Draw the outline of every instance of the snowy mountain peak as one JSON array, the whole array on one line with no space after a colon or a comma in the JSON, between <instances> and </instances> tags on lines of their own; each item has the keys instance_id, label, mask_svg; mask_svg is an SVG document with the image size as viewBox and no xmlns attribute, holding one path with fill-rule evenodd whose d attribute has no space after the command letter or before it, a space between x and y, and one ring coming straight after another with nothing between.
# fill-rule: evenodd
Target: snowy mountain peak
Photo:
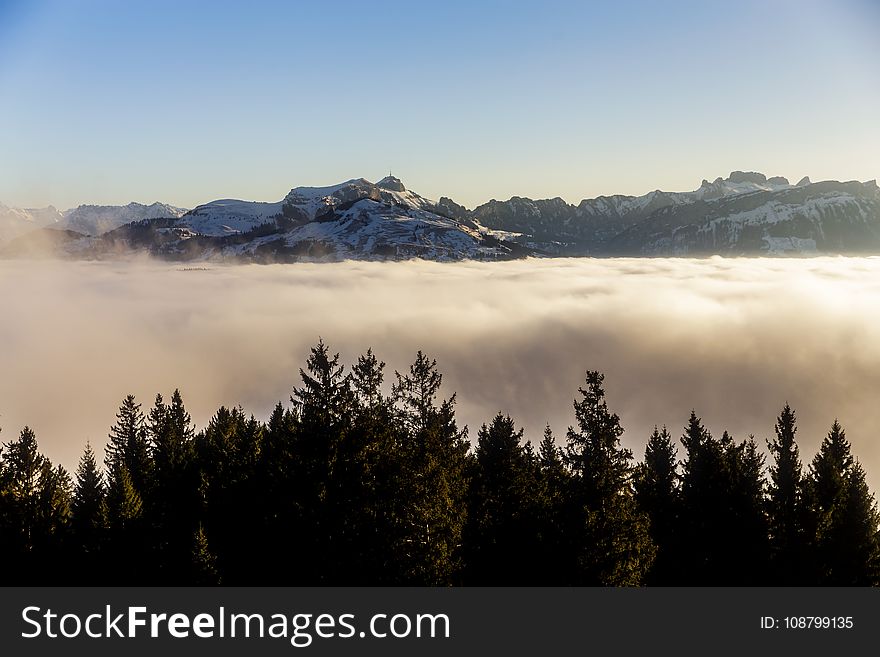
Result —
<instances>
[{"instance_id":1,"label":"snowy mountain peak","mask_svg":"<svg viewBox=\"0 0 880 657\"><path fill-rule=\"evenodd\" d=\"M531 247L510 243L498 231L486 231L470 218L467 210L449 201L439 204L408 191L398 179L390 176L376 183L360 178L325 187L294 187L281 201L270 203L224 199L201 205L178 219L164 219L123 227L82 248L100 251L131 248L133 240L141 249L149 236L151 253L174 258L226 258L273 262L306 259L399 259L417 257L439 260L457 260L465 258L497 259L533 253Z\"/></svg>"},{"instance_id":2,"label":"snowy mountain peak","mask_svg":"<svg viewBox=\"0 0 880 657\"><path fill-rule=\"evenodd\" d=\"M768 178L762 173L754 172L732 171L727 179L718 177L711 183L703 179L700 188L689 195L700 200L712 200L740 194L762 191L777 191L790 188L791 184L785 177L777 176Z\"/></svg>"},{"instance_id":3,"label":"snowy mountain peak","mask_svg":"<svg viewBox=\"0 0 880 657\"><path fill-rule=\"evenodd\" d=\"M302 186L293 188L284 199L285 203L297 204L329 202L347 202L360 197L368 196L372 193L378 193L374 184L363 178L356 178L335 185L319 187L312 187Z\"/></svg>"},{"instance_id":4,"label":"snowy mountain peak","mask_svg":"<svg viewBox=\"0 0 880 657\"><path fill-rule=\"evenodd\" d=\"M767 183L767 178L763 173L753 172L734 171L730 173L727 181L734 184L747 183L762 184Z\"/></svg>"},{"instance_id":5,"label":"snowy mountain peak","mask_svg":"<svg viewBox=\"0 0 880 657\"><path fill-rule=\"evenodd\" d=\"M81 205L74 209L64 211L62 220L53 226L62 229L71 230L88 235L97 236L129 223L146 219L169 218L177 218L186 213L186 209L159 202L155 202L149 205L136 202L131 202L124 206Z\"/></svg>"},{"instance_id":6,"label":"snowy mountain peak","mask_svg":"<svg viewBox=\"0 0 880 657\"><path fill-rule=\"evenodd\" d=\"M377 187L388 190L398 192L403 192L407 191L399 178L390 175L385 177L376 183Z\"/></svg>"},{"instance_id":7,"label":"snowy mountain peak","mask_svg":"<svg viewBox=\"0 0 880 657\"><path fill-rule=\"evenodd\" d=\"M0 203L0 243L35 229L50 226L61 220L62 214L53 205L45 208L11 208Z\"/></svg>"}]
</instances>

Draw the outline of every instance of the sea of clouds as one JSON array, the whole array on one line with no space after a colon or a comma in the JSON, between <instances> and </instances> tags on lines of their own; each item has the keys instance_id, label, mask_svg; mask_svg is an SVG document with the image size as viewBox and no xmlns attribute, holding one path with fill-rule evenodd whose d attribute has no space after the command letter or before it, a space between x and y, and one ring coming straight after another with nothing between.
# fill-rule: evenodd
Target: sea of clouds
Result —
<instances>
[{"instance_id":1,"label":"sea of clouds","mask_svg":"<svg viewBox=\"0 0 880 657\"><path fill-rule=\"evenodd\" d=\"M835 417L841 420L875 491L880 483L880 258L716 259L563 259L486 263L359 263L188 267L156 262L75 263L51 261L2 261L0 272L0 441L12 440L26 423L34 428L45 454L73 469L87 440L101 449L122 397L133 392L147 409L158 391L166 395L178 386L198 427L203 426L220 405L238 405L264 419L278 400L287 403L310 348L320 337L349 364L370 347L388 364L386 381L409 366L419 348L438 360L446 396L458 392L458 417L475 439L477 428L499 411L509 413L535 443L548 422L561 442L573 416L571 404L588 368L604 371L609 407L620 415L626 432L622 441L640 458L652 426L666 424L677 437L693 408L715 434L727 428L738 440L754 433L762 446L786 400L798 414L802 458L809 461Z\"/></svg>"}]
</instances>

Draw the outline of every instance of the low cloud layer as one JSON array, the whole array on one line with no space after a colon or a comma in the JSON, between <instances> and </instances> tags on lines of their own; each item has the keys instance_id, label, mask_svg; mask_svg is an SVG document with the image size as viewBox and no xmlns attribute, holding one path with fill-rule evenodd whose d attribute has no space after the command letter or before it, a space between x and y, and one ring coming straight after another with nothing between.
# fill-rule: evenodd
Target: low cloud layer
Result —
<instances>
[{"instance_id":1,"label":"low cloud layer","mask_svg":"<svg viewBox=\"0 0 880 657\"><path fill-rule=\"evenodd\" d=\"M727 429L739 440L754 432L762 444L786 400L798 413L802 458L809 461L835 417L841 420L875 491L880 485L880 404L880 258L712 259L702 260L645 259L524 261L486 264L368 263L188 268L156 263L79 263L0 261L0 439L10 441L26 423L34 427L44 453L72 469L86 441L102 448L120 401L130 391L148 408L157 391L166 394L179 387L196 423L202 427L219 405L238 405L264 419L278 399L286 402L310 348L320 336L350 364L370 346L388 365L388 380L411 363L418 348L437 359L447 395L457 391L459 419L472 433L498 410L510 413L535 443L548 421L561 441L573 417L571 404L587 368L605 372L609 406L621 415L626 443L640 459L653 424L667 424L677 436L693 407L715 434Z\"/></svg>"}]
</instances>

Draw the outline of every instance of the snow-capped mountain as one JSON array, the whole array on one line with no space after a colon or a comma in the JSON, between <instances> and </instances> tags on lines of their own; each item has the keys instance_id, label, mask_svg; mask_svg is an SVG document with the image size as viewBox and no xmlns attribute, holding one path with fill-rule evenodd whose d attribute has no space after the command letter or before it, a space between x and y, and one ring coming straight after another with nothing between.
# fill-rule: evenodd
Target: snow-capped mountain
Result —
<instances>
[{"instance_id":1,"label":"snow-capped mountain","mask_svg":"<svg viewBox=\"0 0 880 657\"><path fill-rule=\"evenodd\" d=\"M123 206L82 205L62 212L51 206L40 209L30 209L8 208L0 203L0 243L41 228L48 228L73 231L88 236L97 236L131 222L147 219L182 216L187 210L159 202L148 205L133 202Z\"/></svg>"},{"instance_id":2,"label":"snow-capped mountain","mask_svg":"<svg viewBox=\"0 0 880 657\"><path fill-rule=\"evenodd\" d=\"M185 215L178 225L201 235L220 236L245 232L280 218L283 223L302 224L312 221L325 221L335 211L346 212L352 204L362 201L414 210L436 211L438 205L406 189L399 179L389 176L374 184L364 179L353 179L336 185L324 187L295 187L280 201L272 203L226 199L214 201L197 207Z\"/></svg>"},{"instance_id":3,"label":"snow-capped mountain","mask_svg":"<svg viewBox=\"0 0 880 657\"><path fill-rule=\"evenodd\" d=\"M295 187L280 201L270 203L225 199L203 204L180 216L140 220L120 227L92 240L72 239L64 250L71 255L98 257L134 251L146 251L166 258L270 261L364 259L402 259L416 257L437 260L516 258L533 252L526 247L505 241L502 233L482 228L469 218L454 218L455 204L434 202L406 189L399 179L389 176L374 184L361 178L326 187Z\"/></svg>"},{"instance_id":4,"label":"snow-capped mountain","mask_svg":"<svg viewBox=\"0 0 880 657\"><path fill-rule=\"evenodd\" d=\"M686 255L809 252L880 252L880 191L875 181L842 183L830 181L725 196L721 198L662 208L606 242L602 249L608 254L649 255Z\"/></svg>"},{"instance_id":5,"label":"snow-capped mountain","mask_svg":"<svg viewBox=\"0 0 880 657\"><path fill-rule=\"evenodd\" d=\"M51 227L67 230L71 230L89 236L98 236L129 223L146 219L167 218L176 218L182 216L187 210L159 202L148 205L133 202L123 206L80 205L79 207L65 211L61 220Z\"/></svg>"},{"instance_id":6,"label":"snow-capped mountain","mask_svg":"<svg viewBox=\"0 0 880 657\"><path fill-rule=\"evenodd\" d=\"M711 184L706 180L693 192L666 192L657 190L641 196L602 196L582 201L576 206L557 199L535 201L516 197L506 201L492 201L476 208L471 215L483 225L520 234L518 241L555 253L570 255L648 254L671 255L691 252L710 253L748 253L821 250L839 251L871 249L880 250L880 210L875 183L841 183L830 181L813 185L807 176L793 186L783 177L768 177L759 173L734 171L727 179L717 178ZM701 236L693 242L688 236L692 234Z\"/></svg>"},{"instance_id":7,"label":"snow-capped mountain","mask_svg":"<svg viewBox=\"0 0 880 657\"><path fill-rule=\"evenodd\" d=\"M793 187L786 178L780 176L768 178L763 173L734 171L727 179L717 178L711 183L706 180L702 181L700 188L684 195L691 200L709 200L761 191L780 191ZM809 178L804 178L799 185L809 184Z\"/></svg>"},{"instance_id":8,"label":"snow-capped mountain","mask_svg":"<svg viewBox=\"0 0 880 657\"><path fill-rule=\"evenodd\" d=\"M806 177L794 185L784 178L749 172L734 172L689 192L653 191L641 196L601 196L572 205L560 198L537 200L519 197L484 204L471 211L445 196L435 202L407 189L399 179L389 175L376 183L360 178L325 187L295 187L279 201L266 202L223 199L200 205L188 212L161 204L112 207L83 206L63 214L60 220L48 210L39 217L53 228L18 237L0 250L5 255L40 254L46 251L72 257L103 258L140 252L171 259L276 262L311 260L426 258L434 260L503 259L533 255L673 255L880 252L880 190L875 182L812 182ZM3 208L19 225L38 226L36 218Z\"/></svg>"},{"instance_id":9,"label":"snow-capped mountain","mask_svg":"<svg viewBox=\"0 0 880 657\"><path fill-rule=\"evenodd\" d=\"M10 208L0 203L0 243L39 228L50 226L61 220L63 214L51 206L40 209L30 209Z\"/></svg>"},{"instance_id":10,"label":"snow-capped mountain","mask_svg":"<svg viewBox=\"0 0 880 657\"><path fill-rule=\"evenodd\" d=\"M270 203L246 201L231 199L222 199L198 206L184 215L180 221L175 223L179 227L185 227L194 233L209 236L221 236L242 233L252 230L261 225L274 222L275 218L281 214L283 202Z\"/></svg>"},{"instance_id":11,"label":"snow-capped mountain","mask_svg":"<svg viewBox=\"0 0 880 657\"><path fill-rule=\"evenodd\" d=\"M585 199L575 206L559 198L542 200L514 197L507 201L491 201L475 208L473 216L487 226L534 235L540 239L565 239L601 241L638 222L660 208L688 204L701 200L709 200L761 191L778 191L792 187L784 177L769 178L759 173L735 171L727 179L717 178L711 183L704 179L699 189L689 192L671 192L655 190L640 196L614 195ZM799 185L809 184L809 179L805 178Z\"/></svg>"}]
</instances>

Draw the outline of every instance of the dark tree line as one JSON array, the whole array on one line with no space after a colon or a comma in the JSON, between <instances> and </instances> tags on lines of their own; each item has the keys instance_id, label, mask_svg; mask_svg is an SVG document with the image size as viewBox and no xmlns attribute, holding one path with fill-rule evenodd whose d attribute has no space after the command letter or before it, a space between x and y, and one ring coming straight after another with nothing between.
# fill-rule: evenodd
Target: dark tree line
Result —
<instances>
[{"instance_id":1,"label":"dark tree line","mask_svg":"<svg viewBox=\"0 0 880 657\"><path fill-rule=\"evenodd\" d=\"M880 580L880 517L862 469L837 421L806 468L800 460L795 413L786 404L767 443L770 465L753 437L739 443L726 433L714 438L693 411L678 442L665 427L653 431L640 464L622 444L620 418L607 408L601 373L589 371L574 403L576 422L559 448L549 426L535 448L510 417L500 414L479 429L474 447L455 419L455 397L440 397L441 376L435 362L420 352L407 372L395 372L389 395L384 392L385 365L370 350L348 371L321 341L311 352L288 408L279 403L265 424L237 408L220 408L203 430L196 431L178 390L166 401L160 394L146 412L132 395L122 400L102 462L88 444L73 477L40 454L34 432L27 428L0 450L0 551L4 585L70 584L387 585L877 585Z\"/></svg>"}]
</instances>

